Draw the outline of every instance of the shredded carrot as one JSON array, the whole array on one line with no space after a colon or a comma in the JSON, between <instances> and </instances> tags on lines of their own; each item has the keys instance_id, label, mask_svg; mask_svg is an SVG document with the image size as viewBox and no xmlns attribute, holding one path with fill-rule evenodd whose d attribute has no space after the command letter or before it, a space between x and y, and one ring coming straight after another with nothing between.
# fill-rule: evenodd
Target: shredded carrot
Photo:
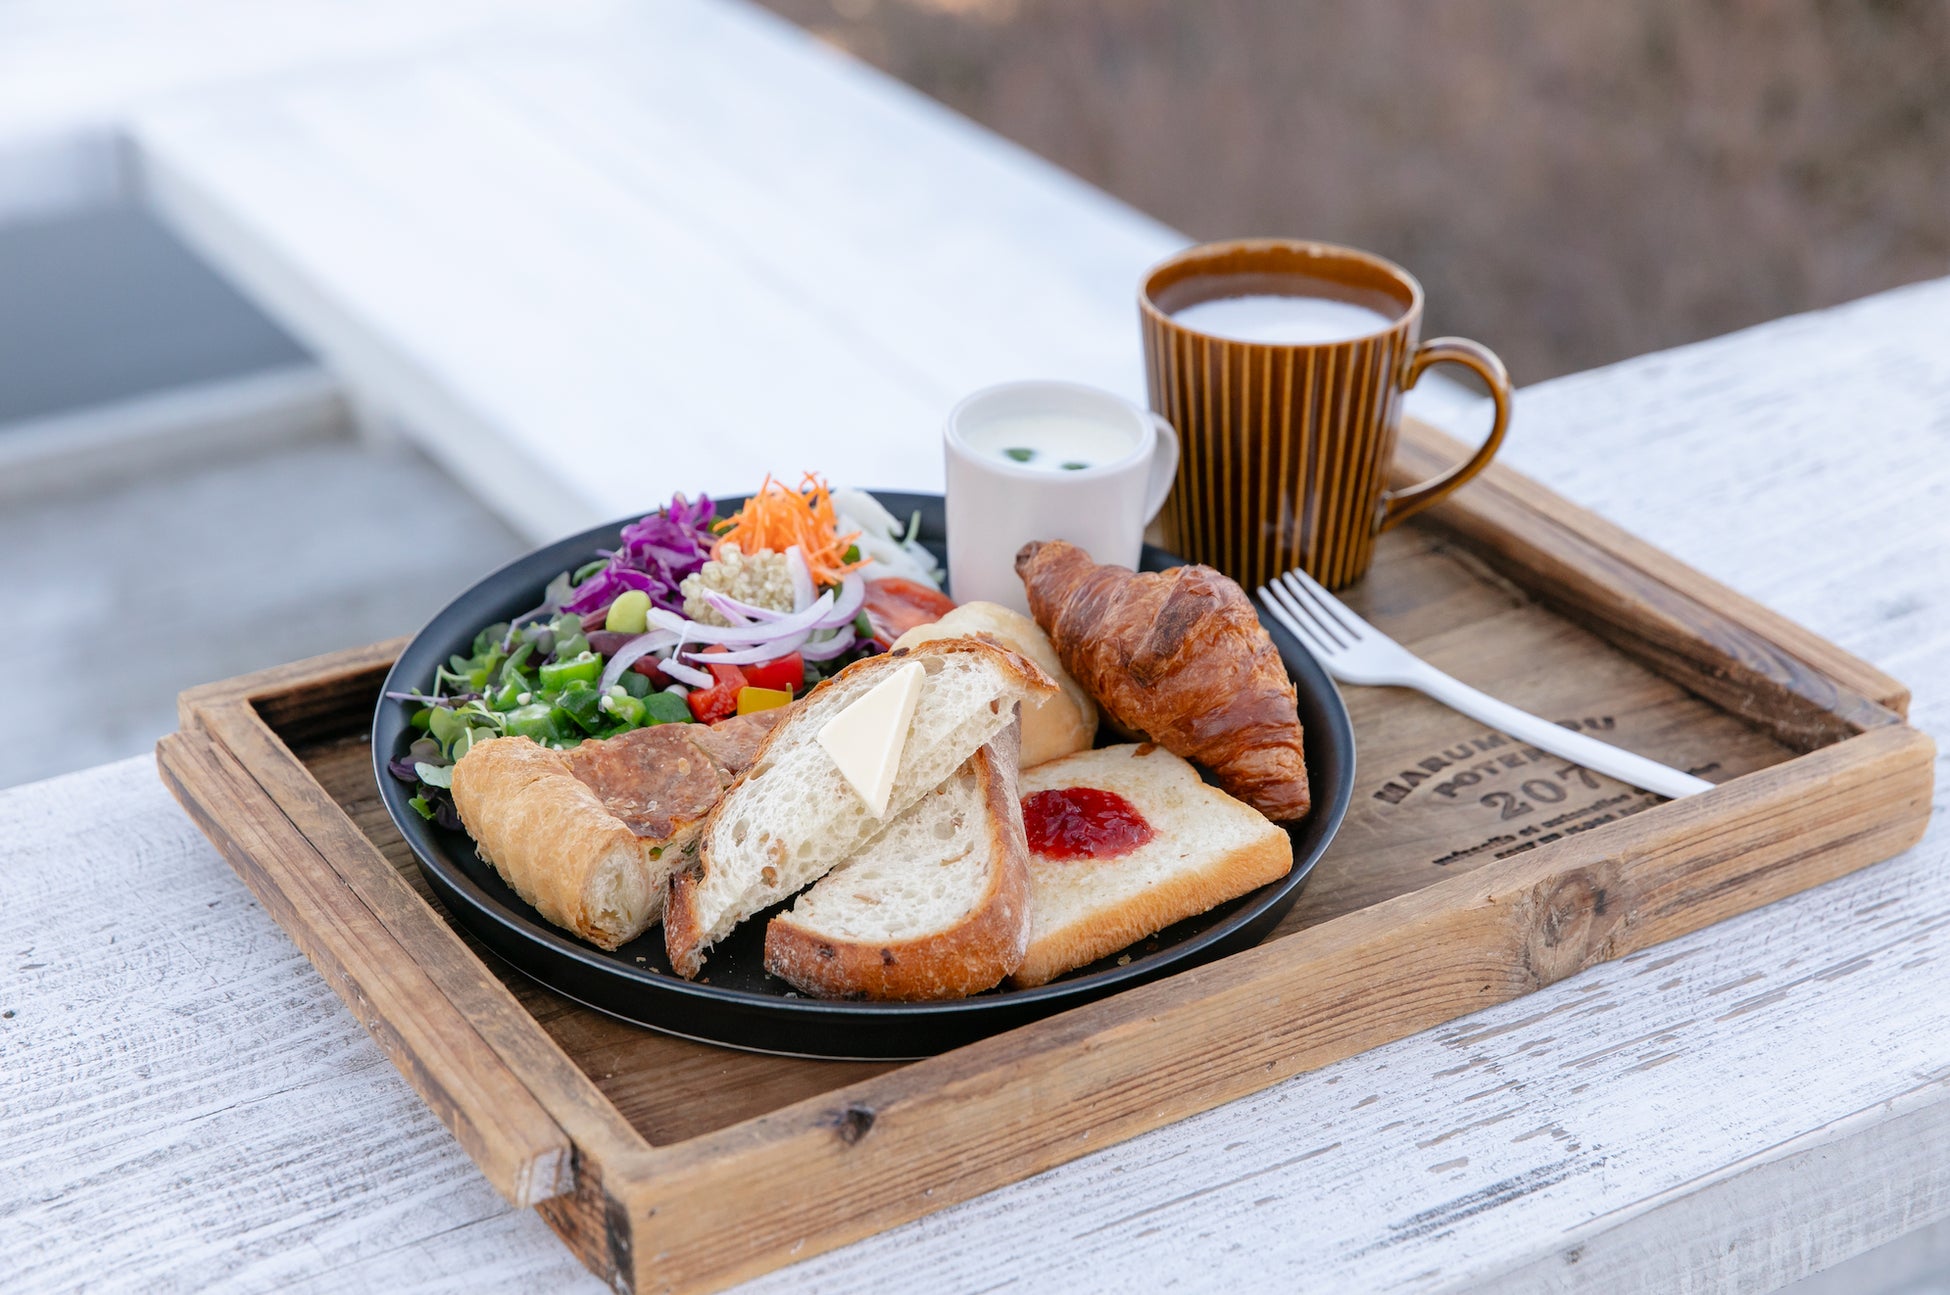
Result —
<instances>
[{"instance_id":1,"label":"shredded carrot","mask_svg":"<svg viewBox=\"0 0 1950 1295\"><path fill-rule=\"evenodd\" d=\"M736 543L744 554L767 550L783 554L788 547L799 546L816 585L832 585L870 559L847 562L844 556L860 532L839 535L837 517L826 483L809 471L796 491L768 475L759 489L735 515L719 523L712 556L716 557L726 543Z\"/></svg>"}]
</instances>

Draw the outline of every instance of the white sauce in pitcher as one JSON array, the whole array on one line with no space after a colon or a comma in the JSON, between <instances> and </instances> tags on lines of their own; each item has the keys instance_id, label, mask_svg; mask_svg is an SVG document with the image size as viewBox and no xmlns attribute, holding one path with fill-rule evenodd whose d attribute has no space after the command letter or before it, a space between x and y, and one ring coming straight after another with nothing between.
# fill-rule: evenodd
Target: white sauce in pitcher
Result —
<instances>
[{"instance_id":1,"label":"white sauce in pitcher","mask_svg":"<svg viewBox=\"0 0 1950 1295\"><path fill-rule=\"evenodd\" d=\"M993 417L963 431L963 437L970 447L986 457L1052 473L1083 470L1124 459L1136 449L1132 427L1069 413L1022 413Z\"/></svg>"}]
</instances>

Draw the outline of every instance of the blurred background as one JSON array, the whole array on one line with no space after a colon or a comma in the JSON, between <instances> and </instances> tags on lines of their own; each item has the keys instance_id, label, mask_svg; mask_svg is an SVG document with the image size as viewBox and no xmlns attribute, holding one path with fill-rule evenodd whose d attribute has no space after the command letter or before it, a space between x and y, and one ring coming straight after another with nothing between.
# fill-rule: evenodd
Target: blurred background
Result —
<instances>
[{"instance_id":1,"label":"blurred background","mask_svg":"<svg viewBox=\"0 0 1950 1295\"><path fill-rule=\"evenodd\" d=\"M1301 236L1369 247L1413 269L1428 291L1431 329L1492 339L1519 383L1535 382L1950 271L1950 7L1939 0L1638 0L1570 7L1545 0L1368 0L1355 4L1222 0L765 0L777 12L1194 237Z\"/></svg>"},{"instance_id":2,"label":"blurred background","mask_svg":"<svg viewBox=\"0 0 1950 1295\"><path fill-rule=\"evenodd\" d=\"M463 586L538 541L624 510L597 487L557 494L519 466L555 446L587 483L609 474L588 428L656 426L675 390L649 374L656 349L719 324L687 313L721 281L732 340L804 373L744 375L683 397L735 411L773 385L824 383L927 441L950 394L986 372L982 337L912 303L986 291L1018 306L1052 356L1108 309L1127 313L1136 269L1180 239L1275 233L1359 244L1405 263L1429 288L1429 328L1490 341L1523 385L1950 272L1950 5L1937 0L1637 0L1575 8L1532 0L1377 0L1335 5L1274 0L765 0L795 31L734 0L630 6L601 0L139 5L0 0L0 596L14 613L15 714L32 740L0 747L0 787L144 751L174 724L173 695L191 684L412 630ZM838 330L794 313L877 261L925 267L875 346L909 349L885 391L845 369ZM922 109L857 58L1131 205L1127 212ZM1057 250L1036 279L1008 273L1022 247L992 241L1003 218ZM1122 375L1136 344L1117 313L1114 354L1075 349L1077 370ZM962 226L943 174L970 185L982 219ZM601 400L635 402L620 421L588 416ZM881 485L921 470L888 462Z\"/></svg>"}]
</instances>

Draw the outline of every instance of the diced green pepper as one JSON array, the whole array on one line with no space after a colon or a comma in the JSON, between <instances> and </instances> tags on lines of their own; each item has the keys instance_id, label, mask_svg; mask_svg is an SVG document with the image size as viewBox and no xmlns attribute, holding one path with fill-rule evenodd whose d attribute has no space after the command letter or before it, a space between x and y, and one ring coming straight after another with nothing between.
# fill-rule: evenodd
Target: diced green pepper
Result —
<instances>
[{"instance_id":1,"label":"diced green pepper","mask_svg":"<svg viewBox=\"0 0 1950 1295\"><path fill-rule=\"evenodd\" d=\"M607 717L601 708L602 695L592 684L582 681L576 681L563 690L556 700L557 707L570 716L575 724L586 732L593 733L606 725Z\"/></svg>"},{"instance_id":2,"label":"diced green pepper","mask_svg":"<svg viewBox=\"0 0 1950 1295\"><path fill-rule=\"evenodd\" d=\"M507 713L503 725L508 734L528 737L543 745L551 745L567 736L564 725L556 720L557 708L545 702L532 702Z\"/></svg>"},{"instance_id":3,"label":"diced green pepper","mask_svg":"<svg viewBox=\"0 0 1950 1295\"><path fill-rule=\"evenodd\" d=\"M646 713L645 724L677 722L690 722L692 718L687 702L682 698L672 693L660 691L648 695L643 700Z\"/></svg>"},{"instance_id":4,"label":"diced green pepper","mask_svg":"<svg viewBox=\"0 0 1950 1295\"><path fill-rule=\"evenodd\" d=\"M627 729L643 726L647 712L644 702L627 694L620 698L612 696L607 699L607 714L612 721Z\"/></svg>"},{"instance_id":5,"label":"diced green pepper","mask_svg":"<svg viewBox=\"0 0 1950 1295\"><path fill-rule=\"evenodd\" d=\"M602 659L594 653L583 651L563 660L543 664L540 670L540 680L543 690L551 692L566 688L572 683L581 682L593 685L601 676L603 665Z\"/></svg>"}]
</instances>

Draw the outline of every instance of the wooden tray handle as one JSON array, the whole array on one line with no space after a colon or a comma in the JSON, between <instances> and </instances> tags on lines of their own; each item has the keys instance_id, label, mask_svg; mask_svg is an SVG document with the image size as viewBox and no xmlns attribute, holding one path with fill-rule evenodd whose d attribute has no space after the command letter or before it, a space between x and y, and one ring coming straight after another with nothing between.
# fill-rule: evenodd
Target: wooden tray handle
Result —
<instances>
[{"instance_id":1,"label":"wooden tray handle","mask_svg":"<svg viewBox=\"0 0 1950 1295\"><path fill-rule=\"evenodd\" d=\"M201 733L176 733L162 739L157 748L159 770L172 794L245 882L260 904L282 926L502 1195L515 1206L528 1207L573 1190L574 1153L570 1137L373 914L233 757Z\"/></svg>"}]
</instances>

